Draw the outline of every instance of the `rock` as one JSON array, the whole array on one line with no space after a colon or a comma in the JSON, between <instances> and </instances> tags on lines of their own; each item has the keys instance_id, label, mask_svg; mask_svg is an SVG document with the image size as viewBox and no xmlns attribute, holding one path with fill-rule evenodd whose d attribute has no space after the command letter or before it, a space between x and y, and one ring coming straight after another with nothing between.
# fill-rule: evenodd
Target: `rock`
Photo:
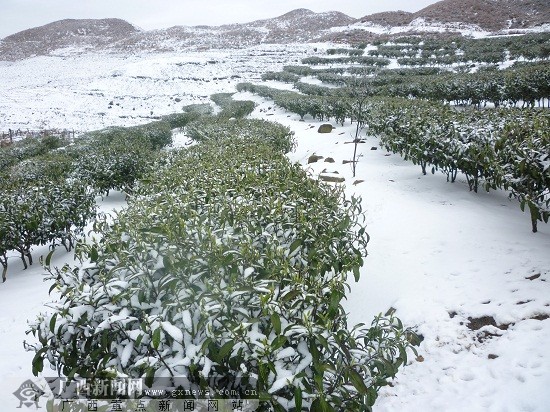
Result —
<instances>
[{"instance_id":1,"label":"rock","mask_svg":"<svg viewBox=\"0 0 550 412\"><path fill-rule=\"evenodd\" d=\"M345 178L337 176L321 175L320 174L319 178L324 181L328 182L341 183L345 181Z\"/></svg>"},{"instance_id":2,"label":"rock","mask_svg":"<svg viewBox=\"0 0 550 412\"><path fill-rule=\"evenodd\" d=\"M329 157L325 159L324 162L331 163L335 163L335 160L331 157Z\"/></svg>"},{"instance_id":3,"label":"rock","mask_svg":"<svg viewBox=\"0 0 550 412\"><path fill-rule=\"evenodd\" d=\"M330 124L323 124L319 127L318 132L319 133L331 133L333 126Z\"/></svg>"},{"instance_id":4,"label":"rock","mask_svg":"<svg viewBox=\"0 0 550 412\"><path fill-rule=\"evenodd\" d=\"M371 150L374 151L379 149L376 147L371 147L370 151Z\"/></svg>"},{"instance_id":5,"label":"rock","mask_svg":"<svg viewBox=\"0 0 550 412\"><path fill-rule=\"evenodd\" d=\"M308 158L308 164L315 163L320 160L324 158L323 156L319 156L314 154Z\"/></svg>"}]
</instances>

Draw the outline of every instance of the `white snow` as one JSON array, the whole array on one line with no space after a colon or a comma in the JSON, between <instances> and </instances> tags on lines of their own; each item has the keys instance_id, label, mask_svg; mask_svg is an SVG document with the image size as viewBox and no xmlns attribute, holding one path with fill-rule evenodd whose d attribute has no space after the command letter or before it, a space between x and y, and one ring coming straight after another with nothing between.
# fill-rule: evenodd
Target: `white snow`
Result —
<instances>
[{"instance_id":1,"label":"white snow","mask_svg":"<svg viewBox=\"0 0 550 412\"><path fill-rule=\"evenodd\" d=\"M374 316L393 307L406 326L416 326L425 339L419 349L420 359L411 358L408 366L400 371L392 387L384 388L375 406L375 412L506 411L545 412L550 404L550 356L546 350L550 334L550 290L550 226L541 223L537 234L531 233L529 217L503 192L471 193L463 178L451 185L442 174L422 176L420 168L378 148L378 140L371 136L359 148L360 156L355 179L349 166L341 163L352 158L353 145L348 145L356 125L337 126L330 134L317 134L318 120L299 121L299 116L275 107L273 103L248 93L237 93L234 98L253 100L259 104L251 117L264 118L289 126L296 134L299 148L288 156L310 170L314 178L329 165L322 161L307 165L307 159L312 153L336 159L329 168L345 178L346 193L361 195L371 241L359 283L349 280L352 290L345 303L350 325L362 322L369 324ZM233 91L238 81L258 81L262 72L280 70L284 64L295 64L312 46L264 46L250 49L179 54L133 56L93 55L36 58L14 63L0 63L0 129L54 127L83 131L110 125L128 125L150 121L150 111L157 115L178 111L183 104L206 102L211 93ZM0 288L3 307L0 316L0 367L2 411L18 411L19 402L12 393L31 376L32 353L23 350L23 340L34 342L33 337L25 335L28 320L33 320L56 295L48 296L49 282L44 282L37 256L48 254L47 247L33 250L36 263L25 272L15 253L11 258L7 281ZM506 330L490 326L470 331L468 317L475 318L492 315L497 325L509 325ZM124 195L116 193L102 200L102 211L124 206ZM54 255L52 265L61 265L73 258L59 249ZM186 362L196 357L196 347L186 341ZM179 132L176 146L188 145L185 135ZM191 328L193 319L186 313L185 324ZM163 323L164 331L180 336ZM44 371L44 376L55 376L55 371ZM131 349L123 347L123 356ZM229 78L236 73L242 78Z\"/></svg>"}]
</instances>

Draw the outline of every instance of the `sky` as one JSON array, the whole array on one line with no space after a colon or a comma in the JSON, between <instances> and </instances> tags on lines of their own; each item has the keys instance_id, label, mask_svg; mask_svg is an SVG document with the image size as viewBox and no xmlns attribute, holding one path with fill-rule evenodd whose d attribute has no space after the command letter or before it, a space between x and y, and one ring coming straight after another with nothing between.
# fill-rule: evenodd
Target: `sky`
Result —
<instances>
[{"instance_id":1,"label":"sky","mask_svg":"<svg viewBox=\"0 0 550 412\"><path fill-rule=\"evenodd\" d=\"M145 30L171 27L177 25L218 25L232 23L242 23L279 16L289 11L299 8L306 8L316 12L333 11L340 11L352 17L358 18L374 13L393 10L401 10L415 12L438 0L396 0L383 2L375 0L201 0L0 0L0 39L25 29L43 25L58 20L69 18L77 19L86 18L121 18Z\"/></svg>"}]
</instances>

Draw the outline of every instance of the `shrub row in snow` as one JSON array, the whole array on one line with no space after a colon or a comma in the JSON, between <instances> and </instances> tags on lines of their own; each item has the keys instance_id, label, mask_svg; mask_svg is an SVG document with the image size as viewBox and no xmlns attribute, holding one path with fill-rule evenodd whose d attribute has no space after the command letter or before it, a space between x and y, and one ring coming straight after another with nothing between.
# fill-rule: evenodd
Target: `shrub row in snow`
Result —
<instances>
[{"instance_id":1,"label":"shrub row in snow","mask_svg":"<svg viewBox=\"0 0 550 412\"><path fill-rule=\"evenodd\" d=\"M380 96L418 98L453 103L457 105L466 105L485 106L490 103L496 106L515 106L520 103L524 106L534 107L537 102L544 107L545 101L550 101L550 65L541 63L512 66L503 70L481 70L475 73L453 73L436 68L422 67L407 69L385 69L377 72L375 76L342 74L334 73L316 73L317 78L325 83L341 86L337 89L294 81L294 87L305 94L318 96L348 93L348 89L360 86L371 96ZM283 76L278 80L284 80Z\"/></svg>"},{"instance_id":2,"label":"shrub row in snow","mask_svg":"<svg viewBox=\"0 0 550 412\"><path fill-rule=\"evenodd\" d=\"M536 233L538 220L547 222L550 216L550 116L545 110L510 108L491 110L457 110L449 105L418 99L374 97L363 99L352 96L354 89L349 89L345 92L332 89L332 94L322 95L304 95L290 91L283 91L265 86L243 83L238 85L239 90L252 92L274 100L276 104L303 117L308 114L320 120L332 118L341 124L346 118L368 124L371 133L381 136L381 143L387 149L421 165L424 174L428 165L447 174L449 180L454 182L459 171L466 175L470 189L476 191L482 183L487 190L499 188L510 190L510 196L519 200L520 208L530 210L532 229ZM361 96L361 88L354 90Z\"/></svg>"},{"instance_id":3,"label":"shrub row in snow","mask_svg":"<svg viewBox=\"0 0 550 412\"><path fill-rule=\"evenodd\" d=\"M8 265L8 251L17 251L20 255L26 269L27 263L32 264L31 248L35 245L53 245L60 241L68 250L72 249L74 237L81 232L87 221L95 215L95 198L86 187L77 179L61 175L46 175L38 177L33 177L31 185L22 177L14 178L2 183L0 190L0 262L2 266L2 277L5 282ZM49 162L55 162L59 159L51 157ZM44 172L48 169L44 167L39 169ZM36 160L36 162L47 162L44 160Z\"/></svg>"},{"instance_id":4,"label":"shrub row in snow","mask_svg":"<svg viewBox=\"0 0 550 412\"><path fill-rule=\"evenodd\" d=\"M529 208L533 232L537 232L537 221L547 222L550 217L550 114L543 110L506 109L494 110L466 110L458 111L448 106L419 100L395 99L371 99L366 102L365 119L371 133L381 136L381 143L387 150L398 153L406 159L421 165L424 175L428 166L432 165L432 171L442 170L453 183L459 170L466 176L470 190L477 191L482 184L486 190L499 188L509 190L511 197L518 199L521 209Z\"/></svg>"},{"instance_id":5,"label":"shrub row in snow","mask_svg":"<svg viewBox=\"0 0 550 412\"><path fill-rule=\"evenodd\" d=\"M54 136L38 139L29 139L8 149L14 157L11 164L3 170L0 182L0 262L5 282L8 265L8 255L11 250L19 253L25 268L32 263L31 247L35 245L49 245L53 248L59 242L71 251L75 238L95 214L95 194L107 194L111 188L130 192L135 180L142 176L154 159L160 148L171 142L171 125L167 122L154 122L149 124L126 128L111 128L89 133L77 139L71 145Z\"/></svg>"},{"instance_id":6,"label":"shrub row in snow","mask_svg":"<svg viewBox=\"0 0 550 412\"><path fill-rule=\"evenodd\" d=\"M216 93L211 96L211 98L217 105L221 107L221 111L216 115L221 119L229 119L233 118L237 119L246 117L248 115L253 111L255 107L255 103L251 101L236 101L232 99L233 93Z\"/></svg>"},{"instance_id":7,"label":"shrub row in snow","mask_svg":"<svg viewBox=\"0 0 550 412\"><path fill-rule=\"evenodd\" d=\"M341 301L345 296L349 272L357 278L366 252L367 239L359 200L345 198L342 191L311 179L299 165L290 163L283 154L293 146L290 130L267 122L204 120L188 125L199 144L178 152L167 153L138 186L126 209L119 213L112 225L100 219L95 225L100 238L78 246L80 263L50 270L62 299L30 326L37 340L33 372L41 372L45 360L62 375L104 378L118 376L147 377L149 383L160 377L187 376L192 389L229 387L239 378L241 395L248 389L258 390L262 410L370 411L379 390L407 359L406 349L416 336L394 318L377 318L371 326L348 327Z\"/></svg>"},{"instance_id":8,"label":"shrub row in snow","mask_svg":"<svg viewBox=\"0 0 550 412\"><path fill-rule=\"evenodd\" d=\"M47 135L43 137L28 137L22 140L15 142L4 147L0 147L0 177L5 173L7 169L21 161L45 154L60 147L66 146L69 142L69 140L55 135Z\"/></svg>"}]
</instances>

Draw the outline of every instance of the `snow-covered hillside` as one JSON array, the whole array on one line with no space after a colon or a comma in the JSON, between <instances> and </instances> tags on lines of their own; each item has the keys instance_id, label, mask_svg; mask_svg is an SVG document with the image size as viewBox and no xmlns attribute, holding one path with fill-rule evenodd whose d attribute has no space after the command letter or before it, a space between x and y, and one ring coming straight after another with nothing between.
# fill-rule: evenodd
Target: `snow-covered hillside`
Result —
<instances>
[{"instance_id":1,"label":"snow-covered hillside","mask_svg":"<svg viewBox=\"0 0 550 412\"><path fill-rule=\"evenodd\" d=\"M35 129L66 129L80 131L92 130L114 125L129 125L149 122L157 116L179 111L186 104L207 102L211 93L235 91L235 86L238 82L259 80L262 73L269 70L281 70L284 65L297 64L304 56L323 52L329 45L304 44L267 45L235 50L215 50L196 52L156 54L144 53L133 55L94 53L75 55L73 50L58 51L56 56L42 56L15 62L0 62L0 131Z\"/></svg>"},{"instance_id":2,"label":"snow-covered hillside","mask_svg":"<svg viewBox=\"0 0 550 412\"><path fill-rule=\"evenodd\" d=\"M419 168L379 148L377 139L369 135L361 146L356 178L352 178L350 165L342 162L351 159L354 125L337 126L330 134L317 134L319 122L307 117L303 123L298 116L274 107L273 103L247 93L238 93L235 98L255 101L259 105L251 116L280 122L294 130L299 147L288 157L306 167L316 177L324 170L344 176L347 193L361 196L371 240L359 283L350 279L351 291L346 304L350 326L360 322L370 324L372 318L393 308L407 326L416 326L424 338L417 358L401 371L392 387L385 388L375 407L376 412L503 411L547 412L550 401L550 359L545 346L550 337L550 226L541 224L537 235L530 232L529 218L500 191L474 194L460 176L456 184L447 183L441 174L422 176ZM323 52L330 44L264 45L239 50L137 55L131 56L96 54L73 55L69 49L58 55L0 64L0 129L66 128L84 131L112 125L129 125L148 122L153 117L177 111L185 104L207 102L211 93L235 91L237 82L258 81L261 73L299 62L301 57ZM3 308L0 314L0 366L2 411L18 411L19 401L12 393L31 376L31 355L23 350L27 320L35 317L54 296L48 296L49 283L44 283L39 263L24 272L15 255L11 257L7 283L0 285ZM116 194L102 202L102 210L124 207L124 195ZM54 256L57 265L72 259L60 249ZM307 164L310 154L324 156L316 163ZM35 250L35 256L47 254L47 247Z\"/></svg>"}]
</instances>

